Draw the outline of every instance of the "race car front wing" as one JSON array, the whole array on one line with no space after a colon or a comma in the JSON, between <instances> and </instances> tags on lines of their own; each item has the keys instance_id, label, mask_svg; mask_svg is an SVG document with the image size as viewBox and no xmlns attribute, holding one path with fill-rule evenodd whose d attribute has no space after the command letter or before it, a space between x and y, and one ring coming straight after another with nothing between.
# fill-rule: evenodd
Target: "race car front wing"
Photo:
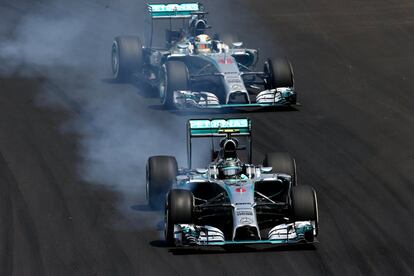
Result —
<instances>
[{"instance_id":1,"label":"race car front wing","mask_svg":"<svg viewBox=\"0 0 414 276\"><path fill-rule=\"evenodd\" d=\"M224 234L220 229L210 226L200 226L192 224L178 224L174 226L175 245L179 246L210 245L215 246L237 244L286 244L307 243L307 244L315 242L315 237L316 233L314 225L311 221L298 221L293 223L281 224L274 227L268 232L268 239L250 240L245 240L229 241L225 240Z\"/></svg>"},{"instance_id":2,"label":"race car front wing","mask_svg":"<svg viewBox=\"0 0 414 276\"><path fill-rule=\"evenodd\" d=\"M210 92L200 92L186 91L182 90L174 92L174 103L177 109L213 109L228 108L261 107L284 106L291 105L291 98L297 96L292 88L283 87L279 88L261 91L261 92L257 94L255 102L251 103L236 103L220 104L219 98L214 94Z\"/></svg>"}]
</instances>

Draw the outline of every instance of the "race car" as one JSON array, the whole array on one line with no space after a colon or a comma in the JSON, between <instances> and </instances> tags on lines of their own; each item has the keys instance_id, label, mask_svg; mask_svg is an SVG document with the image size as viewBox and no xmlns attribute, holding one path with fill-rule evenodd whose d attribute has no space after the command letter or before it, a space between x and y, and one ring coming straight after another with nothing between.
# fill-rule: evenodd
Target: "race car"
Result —
<instances>
[{"instance_id":1,"label":"race car","mask_svg":"<svg viewBox=\"0 0 414 276\"><path fill-rule=\"evenodd\" d=\"M252 244L264 243L271 244L279 244L314 243L318 234L318 208L316 192L312 187L297 184L295 160L287 153L270 153L266 155L263 164L252 165L251 120L244 118L230 119L204 119L188 120L188 141L187 146L188 168L178 168L176 159L171 156L153 156L148 159L146 179L147 187L147 197L150 205L156 207L160 199L165 195L165 241L172 246L186 246ZM192 142L193 138L207 138L211 144L212 160L206 168L192 169ZM246 144L240 144L243 139ZM243 162L243 157L248 162Z\"/></svg>"},{"instance_id":2,"label":"race car","mask_svg":"<svg viewBox=\"0 0 414 276\"><path fill-rule=\"evenodd\" d=\"M158 90L161 102L166 109L227 108L287 106L296 104L297 96L294 87L294 77L291 64L288 60L283 58L267 59L264 63L262 71L254 71L255 66L258 61L258 50L245 48L242 42L236 41L222 42L217 34L212 37L206 33L212 27L207 24L205 16L207 13L201 3L182 3L180 4L148 4L149 16L148 34L144 45L137 36L119 36L114 39L112 46L112 68L114 80L123 81L127 80L134 76L142 77ZM164 47L153 47L154 28L155 22L169 22L165 35L166 39ZM179 27L175 27L173 22L178 23Z\"/></svg>"}]
</instances>

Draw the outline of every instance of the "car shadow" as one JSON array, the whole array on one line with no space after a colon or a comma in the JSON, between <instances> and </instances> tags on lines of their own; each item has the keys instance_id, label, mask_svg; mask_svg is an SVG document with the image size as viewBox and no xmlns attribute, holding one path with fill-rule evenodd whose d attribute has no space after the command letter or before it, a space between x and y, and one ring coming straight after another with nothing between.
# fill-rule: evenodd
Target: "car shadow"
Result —
<instances>
[{"instance_id":1,"label":"car shadow","mask_svg":"<svg viewBox=\"0 0 414 276\"><path fill-rule=\"evenodd\" d=\"M316 247L315 243L311 244L301 244L279 245L255 244L245 245L240 244L238 245L212 246L200 246L178 247L174 248L168 245L165 241L161 240L154 240L149 243L151 246L161 248L168 248L168 252L172 253L174 255L197 255L220 254L228 254L247 253L270 252L300 251L315 251Z\"/></svg>"},{"instance_id":2,"label":"car shadow","mask_svg":"<svg viewBox=\"0 0 414 276\"><path fill-rule=\"evenodd\" d=\"M233 114L249 114L258 113L281 112L290 112L299 111L299 109L295 106L268 107L252 109L237 109L233 108L217 109L198 109L184 110L170 109L166 109L163 105L159 104L160 105L152 105L148 106L149 109L156 110L163 110L179 116L185 116L208 115Z\"/></svg>"},{"instance_id":3,"label":"car shadow","mask_svg":"<svg viewBox=\"0 0 414 276\"><path fill-rule=\"evenodd\" d=\"M134 86L137 88L139 92L139 94L145 98L152 99L157 98L159 97L159 93L157 90L157 88L152 85L145 79L142 77L136 76L132 78L131 77L130 84Z\"/></svg>"}]
</instances>

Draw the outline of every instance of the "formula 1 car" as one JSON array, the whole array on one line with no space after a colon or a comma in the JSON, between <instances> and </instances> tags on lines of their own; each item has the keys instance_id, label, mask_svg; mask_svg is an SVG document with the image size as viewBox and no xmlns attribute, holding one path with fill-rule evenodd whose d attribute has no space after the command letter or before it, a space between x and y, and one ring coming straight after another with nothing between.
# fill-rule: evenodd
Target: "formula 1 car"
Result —
<instances>
[{"instance_id":1,"label":"formula 1 car","mask_svg":"<svg viewBox=\"0 0 414 276\"><path fill-rule=\"evenodd\" d=\"M318 209L316 193L311 186L297 185L295 160L288 153L271 153L267 154L262 165L253 165L251 161L251 121L247 119L215 119L211 120L197 119L188 121L188 168L178 168L176 159L171 156L153 156L148 159L147 168L147 195L150 205L155 206L158 198L166 193L165 214L165 240L171 245L179 246L204 245L253 244L260 243L276 244L315 243L318 232ZM192 157L192 138L212 138L212 162L204 169L191 169ZM241 161L241 153L245 153L246 163ZM247 140L245 145L239 144L241 139Z\"/></svg>"},{"instance_id":2,"label":"formula 1 car","mask_svg":"<svg viewBox=\"0 0 414 276\"><path fill-rule=\"evenodd\" d=\"M124 81L135 75L143 78L159 90L159 96L164 107L168 109L225 108L283 106L288 106L296 104L296 93L294 87L294 78L291 63L284 58L268 59L264 62L263 71L257 71L253 69L258 60L258 50L244 48L242 42L234 41L229 45L220 40L217 34L212 38L205 33L210 27L205 18L206 12L201 3L182 3L180 4L148 4L150 24L145 46L137 36L117 36L112 45L112 65L113 77L119 81ZM154 22L168 21L169 28L165 30L165 47L153 47ZM179 28L173 28L173 22L181 24Z\"/></svg>"}]
</instances>

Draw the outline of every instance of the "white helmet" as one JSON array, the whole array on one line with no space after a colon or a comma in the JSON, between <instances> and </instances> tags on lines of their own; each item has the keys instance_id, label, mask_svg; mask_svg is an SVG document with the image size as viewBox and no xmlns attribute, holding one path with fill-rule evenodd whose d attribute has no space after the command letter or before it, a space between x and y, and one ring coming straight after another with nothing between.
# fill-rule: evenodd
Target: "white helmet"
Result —
<instances>
[{"instance_id":1,"label":"white helmet","mask_svg":"<svg viewBox=\"0 0 414 276\"><path fill-rule=\"evenodd\" d=\"M212 49L212 41L210 37L208 35L204 34L201 34L197 36L196 35L194 44L195 52L198 53L204 54L207 53L211 53Z\"/></svg>"},{"instance_id":2,"label":"white helmet","mask_svg":"<svg viewBox=\"0 0 414 276\"><path fill-rule=\"evenodd\" d=\"M218 165L219 177L221 179L231 179L240 178L240 177L242 173L242 165L240 161L240 160L233 158L229 158L225 160L224 160Z\"/></svg>"}]
</instances>

